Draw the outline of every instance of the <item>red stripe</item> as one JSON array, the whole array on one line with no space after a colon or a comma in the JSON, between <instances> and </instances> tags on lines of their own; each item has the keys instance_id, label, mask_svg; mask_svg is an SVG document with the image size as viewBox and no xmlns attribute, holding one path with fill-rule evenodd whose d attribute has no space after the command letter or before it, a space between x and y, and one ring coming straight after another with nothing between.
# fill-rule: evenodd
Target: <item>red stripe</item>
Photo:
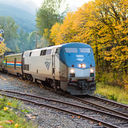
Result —
<instances>
[{"instance_id":1,"label":"red stripe","mask_svg":"<svg viewBox=\"0 0 128 128\"><path fill-rule=\"evenodd\" d=\"M15 63L12 61L7 61L7 63ZM22 63L20 62L15 62L20 64Z\"/></svg>"},{"instance_id":2,"label":"red stripe","mask_svg":"<svg viewBox=\"0 0 128 128\"><path fill-rule=\"evenodd\" d=\"M20 64L22 63L20 62L15 62Z\"/></svg>"},{"instance_id":3,"label":"red stripe","mask_svg":"<svg viewBox=\"0 0 128 128\"><path fill-rule=\"evenodd\" d=\"M15 63L12 61L7 61L7 63Z\"/></svg>"}]
</instances>

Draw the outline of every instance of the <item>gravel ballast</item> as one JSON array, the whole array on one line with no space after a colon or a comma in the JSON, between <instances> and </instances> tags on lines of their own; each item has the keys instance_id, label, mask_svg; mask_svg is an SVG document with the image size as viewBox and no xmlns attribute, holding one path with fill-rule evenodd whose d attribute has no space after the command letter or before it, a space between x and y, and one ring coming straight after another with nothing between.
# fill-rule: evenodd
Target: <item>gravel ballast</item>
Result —
<instances>
[{"instance_id":1,"label":"gravel ballast","mask_svg":"<svg viewBox=\"0 0 128 128\"><path fill-rule=\"evenodd\" d=\"M30 120L31 120L37 123L38 127L39 128L89 128L96 127L94 123L91 121L83 119L80 117L79 117L66 113L52 109L51 109L44 107L40 107L32 104L26 103L25 103L21 106L25 109L27 109L31 111L31 113ZM29 93L40 96L44 96L50 98L55 98L62 101L72 102L77 103L77 101L72 100L74 99L67 98L63 96L61 96L51 91L44 88L43 87L42 85L34 83L27 81L20 80L20 79L15 76L4 74L0 73L0 89L11 90L16 91Z\"/></svg>"}]
</instances>

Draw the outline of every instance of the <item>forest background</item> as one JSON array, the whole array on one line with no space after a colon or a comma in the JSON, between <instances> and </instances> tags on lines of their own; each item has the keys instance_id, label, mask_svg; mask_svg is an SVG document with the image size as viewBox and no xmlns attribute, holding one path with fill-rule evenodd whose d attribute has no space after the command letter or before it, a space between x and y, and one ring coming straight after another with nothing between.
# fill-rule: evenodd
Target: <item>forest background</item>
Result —
<instances>
[{"instance_id":1,"label":"forest background","mask_svg":"<svg viewBox=\"0 0 128 128\"><path fill-rule=\"evenodd\" d=\"M96 65L96 80L102 82L113 85L117 85L124 88L128 91L128 0L97 0L86 3L75 12L69 12L67 5L62 11L61 9L64 4L64 0L44 0L41 7L38 10L36 16L36 27L38 28L33 31L29 32L25 32L24 30L18 28L18 26L15 22L13 18L9 17L0 17L0 29L5 29L4 37L6 42L1 42L0 47L0 52L3 53L6 46L13 51L18 52L22 52L28 49L33 49L37 47L36 42L38 41L39 48L50 45L56 45L65 43L70 42L82 42L91 45L93 49L95 57ZM38 34L38 39L36 38Z\"/></svg>"}]
</instances>

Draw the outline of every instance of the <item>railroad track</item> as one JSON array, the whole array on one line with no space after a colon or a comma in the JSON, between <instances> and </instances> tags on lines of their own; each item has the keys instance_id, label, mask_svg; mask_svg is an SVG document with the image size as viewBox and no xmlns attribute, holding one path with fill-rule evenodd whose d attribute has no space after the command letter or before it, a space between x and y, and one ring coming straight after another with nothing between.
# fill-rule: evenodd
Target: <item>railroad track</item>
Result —
<instances>
[{"instance_id":1,"label":"railroad track","mask_svg":"<svg viewBox=\"0 0 128 128\"><path fill-rule=\"evenodd\" d=\"M103 102L103 104L107 104L110 105L115 106L115 108L114 106L115 110L125 112L123 113L127 113L128 116L128 105L122 104L108 99L102 98L95 96L89 96L89 98L91 98L95 100L100 103L101 102Z\"/></svg>"},{"instance_id":2,"label":"railroad track","mask_svg":"<svg viewBox=\"0 0 128 128\"><path fill-rule=\"evenodd\" d=\"M93 96L89 96L87 99L87 97L85 98L81 98L72 96L72 98L79 101L80 102L81 102L85 104L91 105L92 107L96 107L98 109L105 111L110 112L114 114L120 115L128 118L128 106L126 105L121 104L113 101L102 98L97 97Z\"/></svg>"},{"instance_id":3,"label":"railroad track","mask_svg":"<svg viewBox=\"0 0 128 128\"><path fill-rule=\"evenodd\" d=\"M18 92L13 91L1 90L0 89L0 94L4 96L5 96L18 99L24 101L31 103L36 105L43 106L54 109L61 111L78 116L86 119L91 120L97 123L101 123L103 125L107 127L114 128L124 128L128 127L128 118L121 115L114 114L100 110L94 109L96 108L88 107L87 107L83 105L79 105L75 103L63 102L59 100L48 98L38 96L30 94Z\"/></svg>"}]
</instances>

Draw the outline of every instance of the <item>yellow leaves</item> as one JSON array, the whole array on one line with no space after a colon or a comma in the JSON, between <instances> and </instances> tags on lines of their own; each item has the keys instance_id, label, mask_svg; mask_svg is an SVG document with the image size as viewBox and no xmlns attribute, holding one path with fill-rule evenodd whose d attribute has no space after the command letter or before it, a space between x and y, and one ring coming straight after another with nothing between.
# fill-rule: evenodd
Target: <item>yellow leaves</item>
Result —
<instances>
[{"instance_id":1,"label":"yellow leaves","mask_svg":"<svg viewBox=\"0 0 128 128\"><path fill-rule=\"evenodd\" d=\"M43 34L45 38L48 38L49 33L48 29L44 29L44 33Z\"/></svg>"},{"instance_id":2,"label":"yellow leaves","mask_svg":"<svg viewBox=\"0 0 128 128\"><path fill-rule=\"evenodd\" d=\"M125 47L122 49L121 48L122 51L127 53L128 55L128 47L127 46Z\"/></svg>"},{"instance_id":3,"label":"yellow leaves","mask_svg":"<svg viewBox=\"0 0 128 128\"><path fill-rule=\"evenodd\" d=\"M11 104L11 102L6 103L8 104L9 107Z\"/></svg>"},{"instance_id":4,"label":"yellow leaves","mask_svg":"<svg viewBox=\"0 0 128 128\"><path fill-rule=\"evenodd\" d=\"M17 122L15 125L15 128L18 128L19 126L19 124Z\"/></svg>"},{"instance_id":5,"label":"yellow leaves","mask_svg":"<svg viewBox=\"0 0 128 128\"><path fill-rule=\"evenodd\" d=\"M128 7L128 1L126 0L120 0L120 4L123 11L127 11Z\"/></svg>"},{"instance_id":6,"label":"yellow leaves","mask_svg":"<svg viewBox=\"0 0 128 128\"><path fill-rule=\"evenodd\" d=\"M4 111L7 111L9 108L8 107L4 107Z\"/></svg>"},{"instance_id":7,"label":"yellow leaves","mask_svg":"<svg viewBox=\"0 0 128 128\"><path fill-rule=\"evenodd\" d=\"M4 45L4 41L0 42L0 54L5 52L7 49L5 43ZM2 37L2 34L0 32L0 37Z\"/></svg>"},{"instance_id":8,"label":"yellow leaves","mask_svg":"<svg viewBox=\"0 0 128 128\"><path fill-rule=\"evenodd\" d=\"M5 44L2 42L0 44L0 53L4 53L7 49Z\"/></svg>"},{"instance_id":9,"label":"yellow leaves","mask_svg":"<svg viewBox=\"0 0 128 128\"><path fill-rule=\"evenodd\" d=\"M102 63L107 61L115 68L123 67L124 64L128 57L128 50L127 46L128 38L127 34L128 32L128 19L127 14L128 16L128 10L125 9L128 8L128 1L126 0L118 0L120 1L114 0L94 0L96 1L92 1L85 4L75 12L74 13L72 12L68 13L64 20L62 24L57 23L52 27L50 36L52 40L56 45L64 43L73 42L80 42L89 43L92 47L94 49L94 53L96 53L98 49L98 54L96 59L102 59Z\"/></svg>"},{"instance_id":10,"label":"yellow leaves","mask_svg":"<svg viewBox=\"0 0 128 128\"><path fill-rule=\"evenodd\" d=\"M50 40L51 38L52 42L54 42L56 45L58 41L59 43L59 38L57 38L61 36L59 36L60 30L60 28L61 24L59 23L57 23L53 25L51 29Z\"/></svg>"}]
</instances>

